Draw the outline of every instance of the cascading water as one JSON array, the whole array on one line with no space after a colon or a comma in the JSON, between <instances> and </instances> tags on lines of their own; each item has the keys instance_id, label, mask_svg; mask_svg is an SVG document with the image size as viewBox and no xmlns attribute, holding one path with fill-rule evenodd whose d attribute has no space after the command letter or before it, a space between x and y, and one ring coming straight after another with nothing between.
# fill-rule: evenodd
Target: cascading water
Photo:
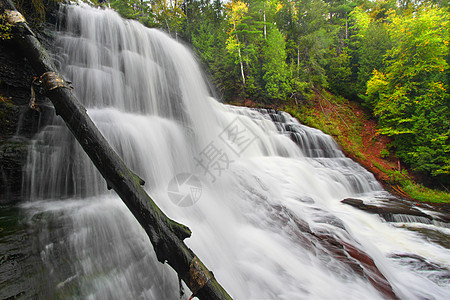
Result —
<instances>
[{"instance_id":1,"label":"cascading water","mask_svg":"<svg viewBox=\"0 0 450 300\"><path fill-rule=\"evenodd\" d=\"M425 240L420 234L390 225L378 217L342 204L340 200L350 197L372 200L390 197L367 171L343 155L331 137L300 124L286 113L234 107L220 104L210 97L198 66L187 49L158 30L145 28L136 22L123 20L113 11L72 5L65 8L63 26L58 35L55 52L62 73L72 82L78 97L88 109L88 113L108 140L132 170L146 181L146 189L165 213L173 219L190 227L194 235L185 241L214 273L219 282L235 299L379 299L387 297L377 280L387 282L398 297L405 299L445 299L450 295L449 280L450 252L447 248ZM45 277L38 294L44 298L133 299L175 299L181 296L176 272L157 261L147 236L119 198L107 189L106 184L60 120L56 116L53 124L40 131L29 154L26 192L32 201L23 205L36 232L36 245L43 263L42 271ZM190 174L199 180L194 190L178 190L173 178L180 174ZM379 270L375 275L369 264L359 261L348 249L370 256ZM188 194L190 202L181 204L175 198ZM441 234L448 236L450 231L442 227Z\"/></svg>"}]
</instances>

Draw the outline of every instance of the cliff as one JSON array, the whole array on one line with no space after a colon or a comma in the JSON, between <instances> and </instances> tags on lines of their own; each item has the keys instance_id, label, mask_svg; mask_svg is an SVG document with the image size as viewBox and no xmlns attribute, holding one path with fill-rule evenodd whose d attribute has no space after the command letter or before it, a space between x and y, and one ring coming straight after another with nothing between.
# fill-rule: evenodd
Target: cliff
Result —
<instances>
[{"instance_id":1,"label":"cliff","mask_svg":"<svg viewBox=\"0 0 450 300\"><path fill-rule=\"evenodd\" d=\"M11 41L2 34L0 38L0 205L15 203L22 197L22 175L26 164L27 150L33 136L39 129L47 123L53 109L47 99L38 96L37 100L40 107L39 111L28 108L31 95L31 83L36 75L28 62ZM47 22L33 22L33 28L37 34L40 41L50 47L56 21L56 6L52 6L48 11Z\"/></svg>"}]
</instances>

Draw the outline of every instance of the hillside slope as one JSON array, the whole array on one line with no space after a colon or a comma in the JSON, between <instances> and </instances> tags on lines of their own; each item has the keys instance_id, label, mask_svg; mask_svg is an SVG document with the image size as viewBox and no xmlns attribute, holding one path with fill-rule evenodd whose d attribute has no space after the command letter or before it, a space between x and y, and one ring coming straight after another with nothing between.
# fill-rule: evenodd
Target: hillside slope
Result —
<instances>
[{"instance_id":1,"label":"hillside slope","mask_svg":"<svg viewBox=\"0 0 450 300\"><path fill-rule=\"evenodd\" d=\"M387 136L379 134L377 130L377 123L359 104L325 92L316 91L305 102L300 105L292 103L285 105L283 109L293 115L303 124L317 128L334 137L347 155L357 161L376 176L379 181L391 192L401 197L426 202L450 203L450 192L429 189L418 183L425 178L418 178L395 157L389 146L391 139Z\"/></svg>"},{"instance_id":2,"label":"hillside slope","mask_svg":"<svg viewBox=\"0 0 450 300\"><path fill-rule=\"evenodd\" d=\"M446 191L434 190L427 188L420 183L423 178L417 178L390 150L390 137L377 133L377 123L363 108L360 104L326 92L317 90L301 103L292 102L281 105L272 105L271 108L288 112L302 123L312 127L317 128L330 135L338 142L345 154L359 163L375 175L387 190L400 197L416 201L432 203L440 203L444 206L450 206L450 193ZM229 104L251 107L261 107L261 104L250 100L234 99Z\"/></svg>"}]
</instances>

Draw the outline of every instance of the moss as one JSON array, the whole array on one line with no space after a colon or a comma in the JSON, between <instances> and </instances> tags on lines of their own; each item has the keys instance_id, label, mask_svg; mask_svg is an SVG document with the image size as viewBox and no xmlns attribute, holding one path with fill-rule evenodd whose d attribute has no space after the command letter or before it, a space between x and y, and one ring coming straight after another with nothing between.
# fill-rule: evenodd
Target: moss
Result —
<instances>
[{"instance_id":1,"label":"moss","mask_svg":"<svg viewBox=\"0 0 450 300\"><path fill-rule=\"evenodd\" d=\"M176 236L182 240L191 236L192 233L190 229L186 226L173 220L168 218L168 222L169 226Z\"/></svg>"}]
</instances>

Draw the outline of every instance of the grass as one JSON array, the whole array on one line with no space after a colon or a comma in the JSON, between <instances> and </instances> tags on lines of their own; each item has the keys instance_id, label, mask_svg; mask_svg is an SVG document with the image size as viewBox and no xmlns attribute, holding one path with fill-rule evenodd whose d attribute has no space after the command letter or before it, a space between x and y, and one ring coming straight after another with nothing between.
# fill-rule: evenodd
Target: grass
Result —
<instances>
[{"instance_id":1,"label":"grass","mask_svg":"<svg viewBox=\"0 0 450 300\"><path fill-rule=\"evenodd\" d=\"M284 110L296 118L302 123L308 126L320 129L325 133L332 136L343 149L346 153L365 160L366 156L363 151L362 137L360 133L363 128L363 120L355 115L349 101L339 97L335 97L331 94L321 93L321 95L310 96L308 103L300 106L289 104L284 107ZM319 111L316 106L320 107Z\"/></svg>"},{"instance_id":2,"label":"grass","mask_svg":"<svg viewBox=\"0 0 450 300\"><path fill-rule=\"evenodd\" d=\"M407 193L413 198L423 202L444 203L450 203L450 193L442 191L434 190L425 187L419 184L411 182L404 185L404 189L406 193Z\"/></svg>"},{"instance_id":3,"label":"grass","mask_svg":"<svg viewBox=\"0 0 450 300\"><path fill-rule=\"evenodd\" d=\"M416 182L411 178L405 169L403 172L387 170L386 172L389 176L391 185L395 186L411 198L422 202L441 203L450 203L450 193L443 191L431 189L426 187L421 184Z\"/></svg>"}]
</instances>

